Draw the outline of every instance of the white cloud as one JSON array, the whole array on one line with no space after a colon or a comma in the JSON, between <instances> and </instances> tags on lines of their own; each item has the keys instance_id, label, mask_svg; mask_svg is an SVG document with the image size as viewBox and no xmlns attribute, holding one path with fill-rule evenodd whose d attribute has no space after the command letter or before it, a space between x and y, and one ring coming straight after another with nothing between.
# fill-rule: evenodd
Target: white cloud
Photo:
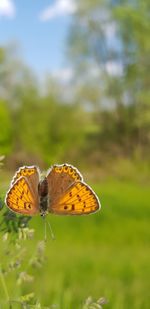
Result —
<instances>
[{"instance_id":1,"label":"white cloud","mask_svg":"<svg viewBox=\"0 0 150 309\"><path fill-rule=\"evenodd\" d=\"M63 16L73 14L76 10L76 6L74 2L74 0L56 0L56 2L52 5L48 7L44 10L41 13L39 17L41 21L45 21L50 20L54 18L59 16Z\"/></svg>"},{"instance_id":2,"label":"white cloud","mask_svg":"<svg viewBox=\"0 0 150 309\"><path fill-rule=\"evenodd\" d=\"M0 16L8 17L9 18L13 18L15 15L15 10L16 12L14 4L12 0L0 0Z\"/></svg>"}]
</instances>

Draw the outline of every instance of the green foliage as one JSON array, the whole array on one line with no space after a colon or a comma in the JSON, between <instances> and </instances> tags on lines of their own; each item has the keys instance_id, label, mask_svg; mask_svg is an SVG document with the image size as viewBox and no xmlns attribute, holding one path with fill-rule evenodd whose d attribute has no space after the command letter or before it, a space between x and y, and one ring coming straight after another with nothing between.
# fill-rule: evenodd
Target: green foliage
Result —
<instances>
[{"instance_id":1,"label":"green foliage","mask_svg":"<svg viewBox=\"0 0 150 309\"><path fill-rule=\"evenodd\" d=\"M24 127L28 124L25 131L20 132L21 144L29 151L37 154L43 158L46 163L55 162L59 160L65 156L69 152L76 152L72 150L72 141L74 141L74 148L77 147L79 148L84 137L84 124L83 119L80 118L79 110L77 110L73 105L58 104L54 99L49 96L37 101L33 97L26 102L25 101L20 112L19 126Z\"/></svg>"},{"instance_id":2,"label":"green foliage","mask_svg":"<svg viewBox=\"0 0 150 309\"><path fill-rule=\"evenodd\" d=\"M0 224L0 231L2 235L1 253L0 276L1 289L4 294L1 298L0 305L4 308L20 308L20 307L25 309L34 307L35 308L41 308L39 302L35 296L36 295L32 292L25 294L21 294L19 291L21 286L26 283L31 283L34 279L33 275L28 273L28 269L30 269L29 272L32 268L36 269L40 268L44 262L44 253L45 245L44 241L38 243L35 252L31 252L29 256L28 251L25 242L33 239L34 230L27 227L28 219L24 216L17 216L13 213L9 211L5 211L2 217ZM8 291L7 282L9 279L15 281L15 289L10 292Z\"/></svg>"},{"instance_id":3,"label":"green foliage","mask_svg":"<svg viewBox=\"0 0 150 309\"><path fill-rule=\"evenodd\" d=\"M149 97L149 71L147 61L149 53L148 35L149 23L147 16L147 6L139 1L137 6L133 3L121 6L115 4L111 7L111 1L107 3L98 1L90 2L81 4L74 18L69 44L71 44L71 59L76 73L73 85L62 87L51 79L47 80L47 90L41 94L38 84L31 71L18 60L14 49L9 48L1 48L0 59L0 78L1 82L0 97L0 121L1 125L0 140L0 152L7 156L7 163L9 167L14 168L24 164L38 164L48 166L53 163L67 161L75 162L79 161L82 165L104 161L107 155L112 156L134 157L138 151L140 156L147 156L150 144L149 137L150 112ZM107 64L111 62L122 65L122 75L112 75L107 72ZM114 38L119 44L108 44L108 30L112 26ZM75 96L66 100L64 94L70 91L71 86ZM101 18L105 20L102 24L96 16L102 12L106 12ZM82 44L87 47L81 49Z\"/></svg>"},{"instance_id":4,"label":"green foliage","mask_svg":"<svg viewBox=\"0 0 150 309\"><path fill-rule=\"evenodd\" d=\"M66 102L59 98L53 91L53 88L49 94L49 90L43 95L41 95L37 84L32 76L32 73L23 65L14 66L15 58L10 57L7 48L2 50L5 58L2 57L2 62L0 63L1 71L5 70L5 66L8 62L7 78L3 78L5 74L0 77L2 81L0 96L1 97L7 97L7 101L3 99L0 106L0 117L2 128L0 136L1 148L1 153L8 154L7 160L8 166L14 167L23 164L26 160L26 164L34 164L40 162L48 164L63 160L69 157L73 159L79 157L85 142L86 137L87 117L86 111L78 104L70 102ZM9 85L9 80L13 80L12 85ZM14 70L14 75L12 78L12 70ZM21 76L20 80L17 76ZM9 94L6 96L6 92Z\"/></svg>"},{"instance_id":5,"label":"green foliage","mask_svg":"<svg viewBox=\"0 0 150 309\"><path fill-rule=\"evenodd\" d=\"M111 0L107 1L84 1L79 5L77 14L74 16L70 33L69 41L71 64L73 64L76 72L76 79L80 81L79 89L82 89L82 97L80 97L81 104L86 100L94 110L96 108L97 117L93 117L97 124L98 131L90 135L95 142L93 147L98 149L98 144L102 150L116 155L119 153L126 156L131 156L138 149L146 154L150 146L149 132L150 128L149 80L149 55L150 51L149 36L150 23L149 14L149 1L114 1ZM95 96L89 95L88 100L86 89L88 86L88 94L93 91Z\"/></svg>"},{"instance_id":6,"label":"green foliage","mask_svg":"<svg viewBox=\"0 0 150 309\"><path fill-rule=\"evenodd\" d=\"M23 216L18 216L14 213L8 210L4 210L6 211L1 212L1 218L0 227L0 231L4 233L18 233L20 229L25 229L28 225L29 220L30 222L31 217Z\"/></svg>"},{"instance_id":7,"label":"green foliage","mask_svg":"<svg viewBox=\"0 0 150 309\"><path fill-rule=\"evenodd\" d=\"M1 126L0 135L0 153L7 154L9 154L11 150L12 146L12 121L10 113L6 104L7 103L1 100L0 101L0 128Z\"/></svg>"},{"instance_id":8,"label":"green foliage","mask_svg":"<svg viewBox=\"0 0 150 309\"><path fill-rule=\"evenodd\" d=\"M99 299L95 301L91 298L93 297L88 297L85 302L84 307L83 305L83 309L102 309L102 305L106 304L107 303L106 299L102 298Z\"/></svg>"}]
</instances>

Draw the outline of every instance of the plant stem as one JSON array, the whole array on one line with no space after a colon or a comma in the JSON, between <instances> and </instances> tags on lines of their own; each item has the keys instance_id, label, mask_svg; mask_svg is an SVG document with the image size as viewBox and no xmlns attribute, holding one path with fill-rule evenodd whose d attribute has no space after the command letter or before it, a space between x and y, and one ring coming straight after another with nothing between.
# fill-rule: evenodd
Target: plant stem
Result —
<instances>
[{"instance_id":1,"label":"plant stem","mask_svg":"<svg viewBox=\"0 0 150 309\"><path fill-rule=\"evenodd\" d=\"M3 276L1 265L0 266L0 277L1 283L3 287L4 292L6 297L7 302L9 302L10 298L9 297L8 291L4 277L4 274Z\"/></svg>"}]
</instances>

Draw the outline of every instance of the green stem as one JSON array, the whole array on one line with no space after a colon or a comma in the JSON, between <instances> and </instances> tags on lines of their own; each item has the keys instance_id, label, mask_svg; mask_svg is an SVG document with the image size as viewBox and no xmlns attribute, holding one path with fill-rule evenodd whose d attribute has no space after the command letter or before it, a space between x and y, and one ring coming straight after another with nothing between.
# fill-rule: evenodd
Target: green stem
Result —
<instances>
[{"instance_id":1,"label":"green stem","mask_svg":"<svg viewBox=\"0 0 150 309\"><path fill-rule=\"evenodd\" d=\"M3 288L6 298L7 301L9 302L10 299L9 296L6 284L3 273L2 274L2 269L0 264L0 278Z\"/></svg>"}]
</instances>

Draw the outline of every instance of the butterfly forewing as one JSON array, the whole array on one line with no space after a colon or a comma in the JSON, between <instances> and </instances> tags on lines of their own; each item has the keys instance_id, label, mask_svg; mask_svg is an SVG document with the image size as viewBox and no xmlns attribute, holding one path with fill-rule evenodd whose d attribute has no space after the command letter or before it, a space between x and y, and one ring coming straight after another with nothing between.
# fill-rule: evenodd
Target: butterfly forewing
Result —
<instances>
[{"instance_id":1,"label":"butterfly forewing","mask_svg":"<svg viewBox=\"0 0 150 309\"><path fill-rule=\"evenodd\" d=\"M73 215L79 215L88 214L97 211L100 207L99 201L96 195L90 187L86 184L80 181L78 181L71 185L64 194L59 197L55 202L55 203L52 202L50 206L50 212L57 214L64 215L70 214Z\"/></svg>"},{"instance_id":2,"label":"butterfly forewing","mask_svg":"<svg viewBox=\"0 0 150 309\"><path fill-rule=\"evenodd\" d=\"M35 192L33 192L29 182L28 181L25 177L19 177L21 178L17 179L15 183L13 183L12 187L11 187L6 196L6 200L5 200L7 205L12 211L23 214L28 215L34 215L39 212L38 205L38 195L35 195Z\"/></svg>"},{"instance_id":3,"label":"butterfly forewing","mask_svg":"<svg viewBox=\"0 0 150 309\"><path fill-rule=\"evenodd\" d=\"M49 192L49 204L54 203L54 201L58 199L60 195L61 197L71 185L77 181L82 181L83 179L80 173L76 168L71 165L65 164L62 165L56 165L52 166L52 167L48 173L46 179L47 177Z\"/></svg>"},{"instance_id":4,"label":"butterfly forewing","mask_svg":"<svg viewBox=\"0 0 150 309\"><path fill-rule=\"evenodd\" d=\"M32 186L32 190L36 192L37 194L38 192L39 174L39 169L35 166L23 166L25 167L20 167L18 171L16 173L11 183L11 187L16 181L16 180L20 178L20 177L24 177L28 179L28 183L29 181L31 188Z\"/></svg>"}]
</instances>

